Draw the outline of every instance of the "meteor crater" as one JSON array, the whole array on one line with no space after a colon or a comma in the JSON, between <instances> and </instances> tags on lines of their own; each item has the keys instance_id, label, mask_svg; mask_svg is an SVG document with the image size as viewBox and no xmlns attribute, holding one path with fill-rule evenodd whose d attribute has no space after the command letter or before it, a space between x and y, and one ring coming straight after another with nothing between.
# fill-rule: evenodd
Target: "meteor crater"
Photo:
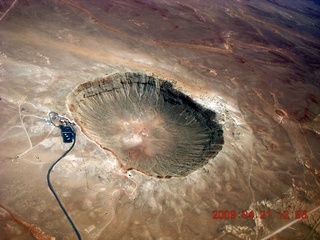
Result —
<instances>
[{"instance_id":1,"label":"meteor crater","mask_svg":"<svg viewBox=\"0 0 320 240\"><path fill-rule=\"evenodd\" d=\"M68 107L77 123L81 128L84 134L103 148L110 151L115 155L124 170L134 169L151 176L165 178L186 176L195 170L203 166L221 150L224 142L222 126L217 122L215 112L205 108L183 93L177 90L171 82L147 74L127 72L123 74L116 74L84 83L77 86L68 96Z\"/></svg>"}]
</instances>

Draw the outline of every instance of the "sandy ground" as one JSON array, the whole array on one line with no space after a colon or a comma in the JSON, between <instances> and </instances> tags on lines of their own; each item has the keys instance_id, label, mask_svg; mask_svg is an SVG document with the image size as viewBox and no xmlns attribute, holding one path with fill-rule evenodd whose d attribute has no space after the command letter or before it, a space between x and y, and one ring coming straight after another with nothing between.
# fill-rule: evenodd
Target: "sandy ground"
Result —
<instances>
[{"instance_id":1,"label":"sandy ground","mask_svg":"<svg viewBox=\"0 0 320 240\"><path fill-rule=\"evenodd\" d=\"M59 162L52 173L52 183L84 239L319 239L320 229L320 137L320 82L319 5L313 1L190 1L124 1L18 0L14 1L1 1L0 40L0 202L0 239L45 239L44 235L59 239L76 239L75 234L47 186L46 175L50 166L70 145L62 142L59 129L49 124L47 114L51 110L71 118L66 102L67 96L78 84L115 73L130 71L146 72L174 82L176 87L206 107L216 111L220 122L223 126L225 143L221 152L205 166L183 178L161 179L146 176L136 171L123 172L113 155L85 137L76 125L77 141L73 151ZM218 214L221 210L226 214L237 213L234 220ZM42 237L32 235L37 227L42 230ZM250 216L242 215L242 211L253 212Z\"/></svg>"}]
</instances>

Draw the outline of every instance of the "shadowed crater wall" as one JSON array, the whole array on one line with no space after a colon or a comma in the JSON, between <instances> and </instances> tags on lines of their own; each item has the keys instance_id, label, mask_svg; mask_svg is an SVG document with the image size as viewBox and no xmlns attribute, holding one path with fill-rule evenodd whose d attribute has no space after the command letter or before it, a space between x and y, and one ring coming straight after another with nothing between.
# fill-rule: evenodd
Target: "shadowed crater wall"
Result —
<instances>
[{"instance_id":1,"label":"shadowed crater wall","mask_svg":"<svg viewBox=\"0 0 320 240\"><path fill-rule=\"evenodd\" d=\"M77 123L87 137L99 144L101 147L114 153L123 169L134 169L155 177L172 177L185 176L205 164L221 150L224 142L222 128L216 121L216 114L212 111L204 108L183 93L175 89L170 82L155 77L140 73L117 74L104 78L84 83L76 87L68 97L68 107Z\"/></svg>"}]
</instances>

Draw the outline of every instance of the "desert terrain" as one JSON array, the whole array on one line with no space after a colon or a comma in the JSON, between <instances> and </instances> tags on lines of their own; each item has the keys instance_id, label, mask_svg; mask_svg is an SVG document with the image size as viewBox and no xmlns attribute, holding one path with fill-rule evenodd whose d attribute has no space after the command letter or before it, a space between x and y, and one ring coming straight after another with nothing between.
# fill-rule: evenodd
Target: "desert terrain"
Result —
<instances>
[{"instance_id":1,"label":"desert terrain","mask_svg":"<svg viewBox=\"0 0 320 240\"><path fill-rule=\"evenodd\" d=\"M73 90L86 82L128 72L140 72L169 81L180 91L205 108L215 112L217 123L222 126L224 143L220 152L207 163L186 176L167 178L157 178L133 169L123 169L113 151L108 151L90 138L78 124L74 126L77 136L75 145L71 152L56 165L51 174L51 182L56 192L84 239L247 239L320 239L320 231L320 8L319 1L303 0L296 1L278 0L265 1L223 0L208 1L134 0L89 1L81 0L2 0L0 4L0 202L0 239L78 239L48 187L46 178L49 167L72 145L62 141L60 130L50 123L48 113L53 111L72 120L76 115L67 103ZM169 150L175 146L165 145Z\"/></svg>"}]
</instances>

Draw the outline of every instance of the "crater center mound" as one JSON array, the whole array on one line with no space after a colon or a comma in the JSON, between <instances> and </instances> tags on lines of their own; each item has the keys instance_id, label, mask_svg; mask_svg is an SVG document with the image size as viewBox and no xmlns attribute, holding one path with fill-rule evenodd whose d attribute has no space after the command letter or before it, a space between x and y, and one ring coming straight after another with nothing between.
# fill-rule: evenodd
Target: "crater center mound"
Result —
<instances>
[{"instance_id":1,"label":"crater center mound","mask_svg":"<svg viewBox=\"0 0 320 240\"><path fill-rule=\"evenodd\" d=\"M170 82L146 74L130 73L115 74L109 77L83 83L75 88L68 96L68 107L77 123L88 138L94 141L103 148L114 153L123 169L134 169L148 175L163 178L185 176L204 165L222 149L223 141L223 131L221 127L216 121L216 113L204 108L189 97L174 88Z\"/></svg>"}]
</instances>

